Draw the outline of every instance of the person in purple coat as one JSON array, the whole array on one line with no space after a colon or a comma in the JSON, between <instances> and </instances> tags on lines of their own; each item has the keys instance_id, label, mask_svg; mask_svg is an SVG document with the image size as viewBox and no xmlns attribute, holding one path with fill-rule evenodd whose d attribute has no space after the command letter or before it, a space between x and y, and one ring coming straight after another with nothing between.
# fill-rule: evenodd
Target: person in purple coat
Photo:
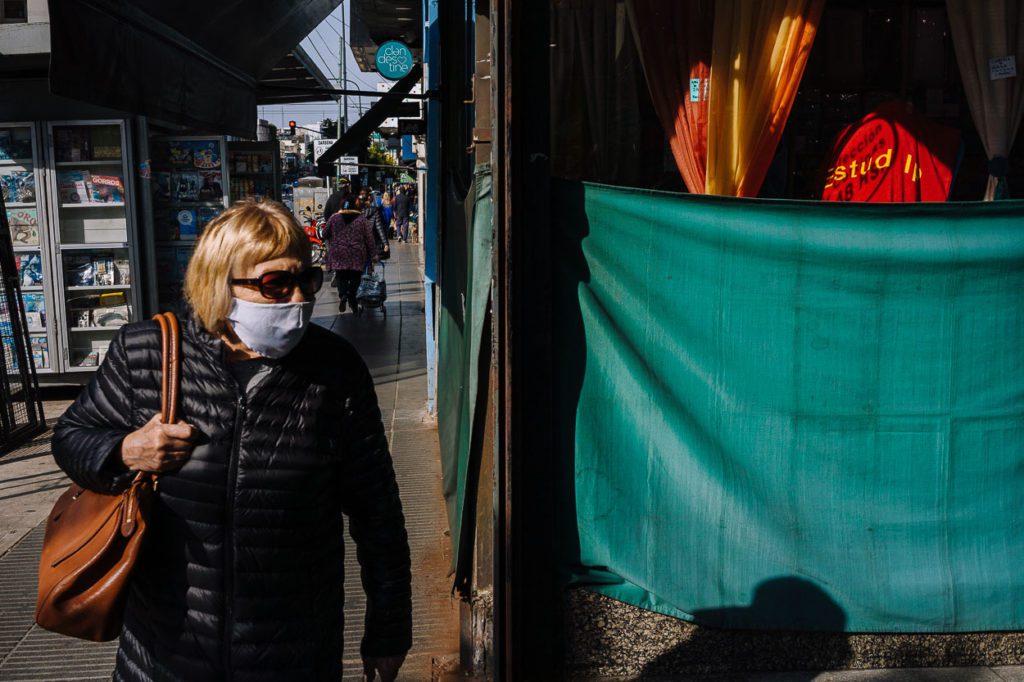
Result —
<instances>
[{"instance_id":1,"label":"person in purple coat","mask_svg":"<svg viewBox=\"0 0 1024 682\"><path fill-rule=\"evenodd\" d=\"M373 272L373 263L378 260L376 243L374 239L372 223L357 210L343 210L334 214L328 221L324 229L324 237L327 241L327 266L335 272L334 283L338 290L339 298L339 312L345 312L347 301L356 310L356 296L362 275L369 261L369 271Z\"/></svg>"}]
</instances>

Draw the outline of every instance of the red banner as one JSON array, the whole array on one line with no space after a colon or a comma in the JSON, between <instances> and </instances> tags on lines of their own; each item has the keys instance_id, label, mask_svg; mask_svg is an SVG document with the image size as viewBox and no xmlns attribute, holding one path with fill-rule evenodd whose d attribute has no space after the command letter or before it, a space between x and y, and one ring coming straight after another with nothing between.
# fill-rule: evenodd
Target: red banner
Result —
<instances>
[{"instance_id":1,"label":"red banner","mask_svg":"<svg viewBox=\"0 0 1024 682\"><path fill-rule=\"evenodd\" d=\"M838 136L827 169L822 201L886 202L920 202L948 200L961 144L959 130L933 122L924 116L908 111L910 105L901 101L892 101L882 105L859 121L845 128Z\"/></svg>"}]
</instances>

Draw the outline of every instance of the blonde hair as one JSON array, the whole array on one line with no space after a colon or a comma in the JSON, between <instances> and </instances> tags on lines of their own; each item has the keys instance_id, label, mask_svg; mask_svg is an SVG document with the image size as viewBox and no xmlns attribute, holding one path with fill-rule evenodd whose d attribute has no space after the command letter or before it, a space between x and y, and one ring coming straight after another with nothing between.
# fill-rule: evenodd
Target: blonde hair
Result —
<instances>
[{"instance_id":1,"label":"blonde hair","mask_svg":"<svg viewBox=\"0 0 1024 682\"><path fill-rule=\"evenodd\" d=\"M390 206L391 204L391 198L389 193L388 192L384 192L382 199L382 205L385 206Z\"/></svg>"},{"instance_id":2,"label":"blonde hair","mask_svg":"<svg viewBox=\"0 0 1024 682\"><path fill-rule=\"evenodd\" d=\"M184 294L198 320L207 331L218 334L225 330L225 319L232 301L231 279L259 263L276 258L295 257L307 267L311 262L311 251L309 239L292 214L280 202L269 200L244 200L236 203L212 220L206 227L198 241L185 275Z\"/></svg>"}]
</instances>

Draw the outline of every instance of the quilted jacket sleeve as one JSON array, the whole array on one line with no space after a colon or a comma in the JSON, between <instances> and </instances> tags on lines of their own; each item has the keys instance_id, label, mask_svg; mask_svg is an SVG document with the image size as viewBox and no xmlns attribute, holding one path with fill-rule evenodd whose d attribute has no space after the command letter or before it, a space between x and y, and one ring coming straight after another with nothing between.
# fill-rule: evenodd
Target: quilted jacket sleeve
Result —
<instances>
[{"instance_id":1,"label":"quilted jacket sleeve","mask_svg":"<svg viewBox=\"0 0 1024 682\"><path fill-rule=\"evenodd\" d=\"M87 489L103 493L118 493L129 485L133 476L120 460L118 452L121 441L131 432L132 392L124 343L124 328L122 328L112 343L94 378L80 393L77 399L59 419L54 429L52 448L57 464L76 483Z\"/></svg>"},{"instance_id":2,"label":"quilted jacket sleeve","mask_svg":"<svg viewBox=\"0 0 1024 682\"><path fill-rule=\"evenodd\" d=\"M402 508L392 462L371 377L364 366L360 366L360 377L348 402L346 412L348 450L340 476L345 512L349 518L350 531L356 545L362 583L367 596L365 632L360 651L365 656L388 656L404 654L411 648L411 586L410 553Z\"/></svg>"}]
</instances>

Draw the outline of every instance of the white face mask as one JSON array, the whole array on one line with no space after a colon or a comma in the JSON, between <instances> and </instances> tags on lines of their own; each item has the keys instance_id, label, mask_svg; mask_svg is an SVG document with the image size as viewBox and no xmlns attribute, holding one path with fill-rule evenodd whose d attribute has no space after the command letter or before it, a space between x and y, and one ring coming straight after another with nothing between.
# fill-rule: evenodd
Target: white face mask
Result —
<instances>
[{"instance_id":1,"label":"white face mask","mask_svg":"<svg viewBox=\"0 0 1024 682\"><path fill-rule=\"evenodd\" d=\"M239 339L254 351L267 358L276 359L283 357L296 347L301 340L311 319L314 306L314 302L270 304L255 303L233 298L227 318Z\"/></svg>"}]
</instances>

